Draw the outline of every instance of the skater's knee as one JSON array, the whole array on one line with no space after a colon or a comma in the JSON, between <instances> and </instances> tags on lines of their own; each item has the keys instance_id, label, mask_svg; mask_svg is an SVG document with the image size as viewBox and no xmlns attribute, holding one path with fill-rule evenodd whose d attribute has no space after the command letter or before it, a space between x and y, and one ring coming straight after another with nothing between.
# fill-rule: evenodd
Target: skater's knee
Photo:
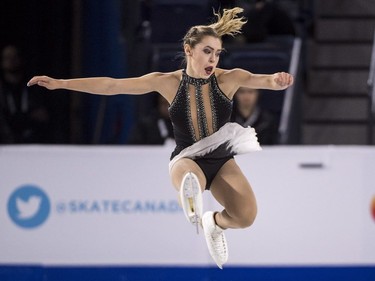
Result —
<instances>
[{"instance_id":1,"label":"skater's knee","mask_svg":"<svg viewBox=\"0 0 375 281\"><path fill-rule=\"evenodd\" d=\"M239 228L246 228L251 226L254 222L256 218L257 212L257 211L256 207L247 210L243 210L240 215L236 217L237 223Z\"/></svg>"},{"instance_id":2,"label":"skater's knee","mask_svg":"<svg viewBox=\"0 0 375 281\"><path fill-rule=\"evenodd\" d=\"M174 165L172 169L171 174L172 182L176 189L179 190L181 182L187 173L192 173L197 177L202 188L203 189L204 189L206 182L205 176L204 174L198 165L193 161L189 159L182 159L177 162Z\"/></svg>"}]
</instances>

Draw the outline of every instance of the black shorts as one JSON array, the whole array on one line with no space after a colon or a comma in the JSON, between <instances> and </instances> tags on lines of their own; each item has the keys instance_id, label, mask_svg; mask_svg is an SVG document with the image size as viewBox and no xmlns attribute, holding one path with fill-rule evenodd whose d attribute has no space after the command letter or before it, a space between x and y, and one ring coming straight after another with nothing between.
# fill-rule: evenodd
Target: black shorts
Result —
<instances>
[{"instance_id":1,"label":"black shorts","mask_svg":"<svg viewBox=\"0 0 375 281\"><path fill-rule=\"evenodd\" d=\"M233 159L233 156L226 156L228 157L216 158L210 158L206 157L195 159L194 160L202 170L206 178L206 185L205 190L209 190L213 180L221 168L228 160Z\"/></svg>"}]
</instances>

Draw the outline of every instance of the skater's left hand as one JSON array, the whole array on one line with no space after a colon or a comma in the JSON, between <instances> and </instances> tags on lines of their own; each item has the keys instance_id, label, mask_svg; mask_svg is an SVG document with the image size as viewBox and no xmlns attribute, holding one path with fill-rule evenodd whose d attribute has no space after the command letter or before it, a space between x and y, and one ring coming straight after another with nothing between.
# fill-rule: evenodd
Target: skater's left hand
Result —
<instances>
[{"instance_id":1,"label":"skater's left hand","mask_svg":"<svg viewBox=\"0 0 375 281\"><path fill-rule=\"evenodd\" d=\"M280 72L273 74L273 81L275 85L275 90L283 90L287 88L292 85L294 80L292 75L288 73L283 72Z\"/></svg>"}]
</instances>

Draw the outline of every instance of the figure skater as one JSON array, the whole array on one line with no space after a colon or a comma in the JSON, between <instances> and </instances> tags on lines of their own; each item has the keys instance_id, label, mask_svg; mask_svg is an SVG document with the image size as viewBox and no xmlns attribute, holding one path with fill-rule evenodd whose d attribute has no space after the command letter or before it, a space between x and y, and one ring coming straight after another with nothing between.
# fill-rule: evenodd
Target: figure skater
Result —
<instances>
[{"instance_id":1,"label":"figure skater","mask_svg":"<svg viewBox=\"0 0 375 281\"><path fill-rule=\"evenodd\" d=\"M186 68L168 73L154 72L137 78L116 79L105 77L74 79L54 79L47 76L35 76L28 82L28 86L39 85L50 90L63 89L103 95L130 94L142 94L157 91L170 103L169 112L175 135L176 147L171 156L169 170L172 183L178 192L185 217L198 228L202 225L209 252L220 269L228 259L228 250L224 230L229 228L234 229L250 227L256 217L257 209L255 196L249 183L236 163L233 156L252 151L261 150L254 129L250 127L245 128L235 123L230 123L233 96L240 87L259 89L282 90L293 84L293 76L283 72L270 75L254 74L242 69L227 70L216 68L223 50L221 37L225 35L234 36L241 32L241 27L247 22L239 15L244 9L236 8L224 10L222 14L215 14L217 21L212 24L191 27L183 39ZM213 196L224 208L221 212L206 212L203 216L202 193L205 189L210 190Z\"/></svg>"}]
</instances>

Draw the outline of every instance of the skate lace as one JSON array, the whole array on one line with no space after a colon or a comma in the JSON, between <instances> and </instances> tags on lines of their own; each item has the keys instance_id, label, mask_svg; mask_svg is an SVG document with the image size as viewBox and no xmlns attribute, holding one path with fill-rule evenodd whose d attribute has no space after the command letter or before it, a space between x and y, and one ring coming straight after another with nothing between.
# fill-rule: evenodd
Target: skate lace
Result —
<instances>
[{"instance_id":1,"label":"skate lace","mask_svg":"<svg viewBox=\"0 0 375 281\"><path fill-rule=\"evenodd\" d=\"M223 232L224 231L215 229L212 233L211 235L213 243L213 247L216 253L220 254L221 256L226 254L227 251L226 246L226 245L224 237Z\"/></svg>"}]
</instances>

